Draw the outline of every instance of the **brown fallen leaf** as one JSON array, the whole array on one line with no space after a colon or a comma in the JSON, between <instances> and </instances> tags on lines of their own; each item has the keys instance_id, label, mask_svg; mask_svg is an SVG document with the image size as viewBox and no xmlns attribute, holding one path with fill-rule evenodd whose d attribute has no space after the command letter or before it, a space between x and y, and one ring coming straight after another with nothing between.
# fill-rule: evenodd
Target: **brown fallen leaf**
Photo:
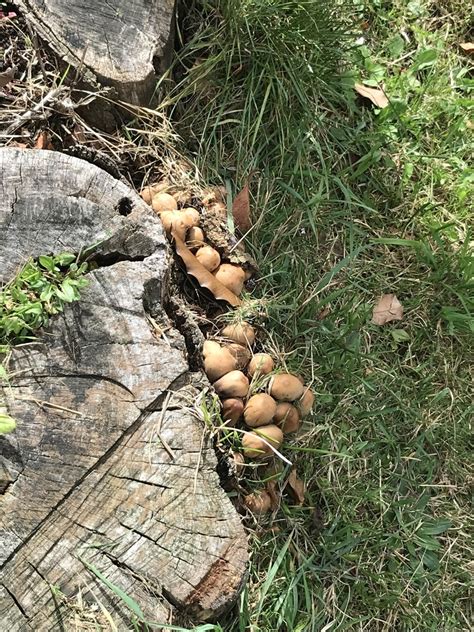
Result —
<instances>
[{"instance_id":1,"label":"brown fallen leaf","mask_svg":"<svg viewBox=\"0 0 474 632\"><path fill-rule=\"evenodd\" d=\"M247 232L251 227L250 212L250 204L248 183L246 183L242 190L238 193L233 202L233 208L232 210L235 226L243 233Z\"/></svg>"},{"instance_id":2,"label":"brown fallen leaf","mask_svg":"<svg viewBox=\"0 0 474 632\"><path fill-rule=\"evenodd\" d=\"M295 468L293 468L290 473L287 483L289 490L295 501L297 505L302 505L304 502L305 486L303 481L297 477L297 473Z\"/></svg>"},{"instance_id":3,"label":"brown fallen leaf","mask_svg":"<svg viewBox=\"0 0 474 632\"><path fill-rule=\"evenodd\" d=\"M474 55L474 43L470 42L466 42L464 43L460 43L459 45L462 50L468 54L472 55L473 53Z\"/></svg>"},{"instance_id":4,"label":"brown fallen leaf","mask_svg":"<svg viewBox=\"0 0 474 632\"><path fill-rule=\"evenodd\" d=\"M354 88L358 94L365 98L369 99L375 106L382 109L389 105L389 101L387 97L383 91L379 89L368 87L362 84L355 83Z\"/></svg>"},{"instance_id":5,"label":"brown fallen leaf","mask_svg":"<svg viewBox=\"0 0 474 632\"><path fill-rule=\"evenodd\" d=\"M35 142L34 148L42 150L45 149L53 149L52 143L51 143L48 132L43 130L39 134Z\"/></svg>"},{"instance_id":6,"label":"brown fallen leaf","mask_svg":"<svg viewBox=\"0 0 474 632\"><path fill-rule=\"evenodd\" d=\"M277 511L280 505L280 494L277 488L277 481L271 480L266 483L266 490L270 498L271 502L270 507L271 511Z\"/></svg>"},{"instance_id":7,"label":"brown fallen leaf","mask_svg":"<svg viewBox=\"0 0 474 632\"><path fill-rule=\"evenodd\" d=\"M201 286L209 290L217 300L224 300L233 307L238 307L241 303L239 298L225 286L216 279L213 274L206 269L191 252L179 236L172 231L172 235L175 241L176 252L183 261L186 267L188 274L196 279Z\"/></svg>"},{"instance_id":8,"label":"brown fallen leaf","mask_svg":"<svg viewBox=\"0 0 474 632\"><path fill-rule=\"evenodd\" d=\"M395 320L402 320L403 314L403 307L397 298L395 294L383 294L373 309L372 322L377 325L383 325L388 322Z\"/></svg>"}]
</instances>

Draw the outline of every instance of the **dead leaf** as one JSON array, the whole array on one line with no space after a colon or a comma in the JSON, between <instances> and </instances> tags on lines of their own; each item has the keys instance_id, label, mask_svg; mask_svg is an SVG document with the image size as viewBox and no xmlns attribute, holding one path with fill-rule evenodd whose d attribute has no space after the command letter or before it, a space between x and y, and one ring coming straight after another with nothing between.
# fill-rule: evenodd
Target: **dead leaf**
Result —
<instances>
[{"instance_id":1,"label":"dead leaf","mask_svg":"<svg viewBox=\"0 0 474 632\"><path fill-rule=\"evenodd\" d=\"M41 150L48 149L52 149L53 147L50 140L49 135L47 131L41 131L38 136L35 143L34 147Z\"/></svg>"},{"instance_id":2,"label":"dead leaf","mask_svg":"<svg viewBox=\"0 0 474 632\"><path fill-rule=\"evenodd\" d=\"M270 497L271 503L270 507L271 511L278 511L280 504L280 499L281 497L279 492L277 489L277 483L275 480L271 480L266 483L266 491Z\"/></svg>"},{"instance_id":3,"label":"dead leaf","mask_svg":"<svg viewBox=\"0 0 474 632\"><path fill-rule=\"evenodd\" d=\"M0 73L0 89L4 88L6 86L14 79L16 72L16 66L11 66L13 67L9 68L5 71Z\"/></svg>"},{"instance_id":4,"label":"dead leaf","mask_svg":"<svg viewBox=\"0 0 474 632\"><path fill-rule=\"evenodd\" d=\"M242 190L238 193L233 202L233 209L232 209L235 226L243 233L247 232L251 228L250 211L250 204L248 183L246 183Z\"/></svg>"},{"instance_id":5,"label":"dead leaf","mask_svg":"<svg viewBox=\"0 0 474 632\"><path fill-rule=\"evenodd\" d=\"M375 106L382 109L389 105L389 101L386 95L382 90L365 86L363 84L355 83L354 88L358 94L365 98L369 99Z\"/></svg>"},{"instance_id":6,"label":"dead leaf","mask_svg":"<svg viewBox=\"0 0 474 632\"><path fill-rule=\"evenodd\" d=\"M473 53L474 55L474 43L470 42L465 42L467 43L460 43L459 45L462 50L468 54L472 55Z\"/></svg>"},{"instance_id":7,"label":"dead leaf","mask_svg":"<svg viewBox=\"0 0 474 632\"><path fill-rule=\"evenodd\" d=\"M291 494L295 500L297 505L302 505L304 502L305 486L303 481L297 477L297 473L295 468L293 468L290 473L287 483L289 489Z\"/></svg>"},{"instance_id":8,"label":"dead leaf","mask_svg":"<svg viewBox=\"0 0 474 632\"><path fill-rule=\"evenodd\" d=\"M190 251L182 240L172 231L172 235L175 241L176 252L183 261L186 267L187 273L195 278L201 286L209 290L217 300L224 300L233 307L238 307L241 303L240 299L232 292L215 278L198 260Z\"/></svg>"},{"instance_id":9,"label":"dead leaf","mask_svg":"<svg viewBox=\"0 0 474 632\"><path fill-rule=\"evenodd\" d=\"M373 310L372 323L379 325L383 325L388 322L395 320L402 320L403 314L403 307L397 298L395 294L384 294L379 300Z\"/></svg>"}]
</instances>

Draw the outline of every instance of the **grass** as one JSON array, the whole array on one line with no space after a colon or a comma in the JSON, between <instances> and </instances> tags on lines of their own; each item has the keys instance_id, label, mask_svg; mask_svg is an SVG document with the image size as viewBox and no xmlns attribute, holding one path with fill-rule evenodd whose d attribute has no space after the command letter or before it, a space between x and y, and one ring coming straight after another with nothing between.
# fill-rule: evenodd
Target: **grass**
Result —
<instances>
[{"instance_id":1,"label":"grass","mask_svg":"<svg viewBox=\"0 0 474 632\"><path fill-rule=\"evenodd\" d=\"M175 69L176 83L163 81L164 105L185 142L183 147L207 182L233 181L236 191L251 176L254 227L247 241L262 270L253 298L264 315L269 344L291 368L312 381L317 397L315 412L285 449L307 484L307 503L299 508L285 500L275 519L253 526L250 579L235 610L223 621L195 628L217 632L454 631L469 629L469 584L472 573L471 460L469 448L472 389L473 292L472 219L474 173L472 169L472 63L457 45L472 40L472 9L467 0L409 1L214 0L187 7ZM145 111L124 129L122 138L106 138L112 149L121 147L135 157L135 170L162 167L163 144L174 134L160 112ZM405 307L403 320L380 327L370 324L372 309L381 294L394 292ZM356 80L385 90L391 105L380 112L356 96L352 86Z\"/></svg>"},{"instance_id":2,"label":"grass","mask_svg":"<svg viewBox=\"0 0 474 632\"><path fill-rule=\"evenodd\" d=\"M222 627L230 632L370 630L469 630L469 587L472 570L470 484L472 473L469 445L472 392L473 289L472 220L474 174L469 163L473 151L471 119L472 67L458 44L472 39L472 10L467 2L382 2L327 3L249 2L206 2L202 15L188 18L202 27L180 53L179 65L188 72L168 96L180 131L205 178L219 182L229 177L240 186L251 173L255 225L249 241L263 272L256 291L265 307L269 344L277 348L289 367L313 381L318 400L314 415L287 449L307 484L307 504L301 508L285 504L272 523L255 528L250 580L238 606ZM394 292L405 307L403 321L381 327L371 324L372 309L381 294ZM353 81L385 89L390 106L380 111L355 96Z\"/></svg>"}]
</instances>

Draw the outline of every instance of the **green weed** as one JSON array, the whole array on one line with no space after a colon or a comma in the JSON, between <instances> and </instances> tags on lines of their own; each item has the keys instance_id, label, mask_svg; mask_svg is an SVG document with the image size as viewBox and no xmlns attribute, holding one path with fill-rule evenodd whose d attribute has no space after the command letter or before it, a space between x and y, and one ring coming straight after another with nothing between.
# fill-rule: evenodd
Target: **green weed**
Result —
<instances>
[{"instance_id":1,"label":"green weed","mask_svg":"<svg viewBox=\"0 0 474 632\"><path fill-rule=\"evenodd\" d=\"M0 288L0 380L8 382L8 372L6 366L12 344L24 343L33 340L35 331L47 325L51 317L63 310L65 304L79 299L81 290L88 282L84 275L88 267L87 263L78 263L75 255L68 253L61 253L57 255L41 255L37 260L29 259L21 268L13 279ZM0 404L0 435L12 432L16 426L16 421L4 412Z\"/></svg>"}]
</instances>

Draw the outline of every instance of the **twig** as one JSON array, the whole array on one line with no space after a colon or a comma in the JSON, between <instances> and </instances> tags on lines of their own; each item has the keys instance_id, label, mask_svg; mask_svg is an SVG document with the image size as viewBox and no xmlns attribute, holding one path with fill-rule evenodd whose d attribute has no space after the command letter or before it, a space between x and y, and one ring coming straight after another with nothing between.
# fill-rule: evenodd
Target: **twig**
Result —
<instances>
[{"instance_id":1,"label":"twig","mask_svg":"<svg viewBox=\"0 0 474 632\"><path fill-rule=\"evenodd\" d=\"M203 429L201 440L201 444L199 452L198 461L196 467L194 478L193 494L197 493L196 492L197 486L197 482L202 453L206 429L204 426Z\"/></svg>"},{"instance_id":2,"label":"twig","mask_svg":"<svg viewBox=\"0 0 474 632\"><path fill-rule=\"evenodd\" d=\"M84 414L79 411L75 410L45 401L34 398L21 397L17 399L24 401L30 401L37 404L40 407L47 407L71 413L82 417Z\"/></svg>"},{"instance_id":3,"label":"twig","mask_svg":"<svg viewBox=\"0 0 474 632\"><path fill-rule=\"evenodd\" d=\"M157 425L156 429L156 433L161 443L168 454L173 461L175 460L175 455L173 451L165 439L161 435L161 429L162 423L170 401L172 396L172 392L168 392L163 405Z\"/></svg>"},{"instance_id":4,"label":"twig","mask_svg":"<svg viewBox=\"0 0 474 632\"><path fill-rule=\"evenodd\" d=\"M57 97L64 89L64 87L60 87L53 89L38 103L31 109L25 112L12 123L5 131L4 135L11 135L20 127L25 123L33 119L36 114L49 102L57 98Z\"/></svg>"}]
</instances>

